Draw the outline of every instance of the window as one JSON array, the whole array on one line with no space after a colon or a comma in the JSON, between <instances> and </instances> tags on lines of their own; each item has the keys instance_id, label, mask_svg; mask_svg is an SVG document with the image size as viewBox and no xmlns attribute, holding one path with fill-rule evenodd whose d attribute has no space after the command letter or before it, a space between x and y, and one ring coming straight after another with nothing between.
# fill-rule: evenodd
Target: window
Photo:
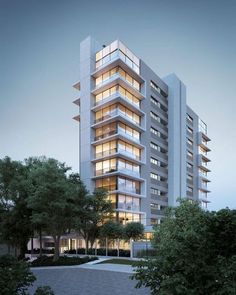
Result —
<instances>
[{"instance_id":1,"label":"window","mask_svg":"<svg viewBox=\"0 0 236 295\"><path fill-rule=\"evenodd\" d=\"M114 41L114 42L104 48L98 52L96 54L96 68L98 68L115 58L119 57L136 72L139 73L139 60L129 49L125 47L123 43L119 41Z\"/></svg>"},{"instance_id":2,"label":"window","mask_svg":"<svg viewBox=\"0 0 236 295\"><path fill-rule=\"evenodd\" d=\"M151 102L156 105L156 106L160 108L161 106L160 102L152 96L151 97Z\"/></svg>"},{"instance_id":3,"label":"window","mask_svg":"<svg viewBox=\"0 0 236 295\"><path fill-rule=\"evenodd\" d=\"M199 118L198 127L199 131L205 133L203 134L207 134L207 125L200 119Z\"/></svg>"},{"instance_id":4,"label":"window","mask_svg":"<svg viewBox=\"0 0 236 295\"><path fill-rule=\"evenodd\" d=\"M118 189L124 191L130 192L133 193L140 194L140 182L136 181L126 178L122 177L118 177Z\"/></svg>"},{"instance_id":5,"label":"window","mask_svg":"<svg viewBox=\"0 0 236 295\"><path fill-rule=\"evenodd\" d=\"M151 163L155 165L160 167L161 166L161 162L160 161L156 159L151 157L150 160Z\"/></svg>"},{"instance_id":6,"label":"window","mask_svg":"<svg viewBox=\"0 0 236 295\"><path fill-rule=\"evenodd\" d=\"M150 114L151 118L152 118L156 121L160 123L161 121L160 117L158 115L151 111Z\"/></svg>"},{"instance_id":7,"label":"window","mask_svg":"<svg viewBox=\"0 0 236 295\"><path fill-rule=\"evenodd\" d=\"M127 125L124 124L119 122L118 125L118 127L119 133L123 133L129 136L134 138L134 140L139 141L140 139L140 133L137 131L133 129Z\"/></svg>"},{"instance_id":8,"label":"window","mask_svg":"<svg viewBox=\"0 0 236 295\"><path fill-rule=\"evenodd\" d=\"M108 137L117 133L117 127L116 123L110 123L112 124L108 124L102 127L96 129L95 134L95 141L100 140L100 139Z\"/></svg>"},{"instance_id":9,"label":"window","mask_svg":"<svg viewBox=\"0 0 236 295\"><path fill-rule=\"evenodd\" d=\"M118 151L119 153L123 153L135 159L140 160L141 158L141 150L134 146L121 140L118 140Z\"/></svg>"},{"instance_id":10,"label":"window","mask_svg":"<svg viewBox=\"0 0 236 295\"><path fill-rule=\"evenodd\" d=\"M157 137L161 137L161 135L160 131L159 131L152 127L150 127L150 132L157 136Z\"/></svg>"},{"instance_id":11,"label":"window","mask_svg":"<svg viewBox=\"0 0 236 295\"><path fill-rule=\"evenodd\" d=\"M156 145L155 143L151 142L150 145L150 147L160 152L161 150L160 146Z\"/></svg>"},{"instance_id":12,"label":"window","mask_svg":"<svg viewBox=\"0 0 236 295\"><path fill-rule=\"evenodd\" d=\"M165 97L167 97L167 95L156 83L151 80L150 83L150 87L156 91L160 94Z\"/></svg>"},{"instance_id":13,"label":"window","mask_svg":"<svg viewBox=\"0 0 236 295\"><path fill-rule=\"evenodd\" d=\"M130 196L121 194L119 194L118 197L118 206L117 208L119 209L135 211L140 211L140 199L135 197Z\"/></svg>"},{"instance_id":14,"label":"window","mask_svg":"<svg viewBox=\"0 0 236 295\"><path fill-rule=\"evenodd\" d=\"M160 175L158 175L154 173L151 172L150 175L151 178L157 180L157 181L161 181L161 179Z\"/></svg>"},{"instance_id":15,"label":"window","mask_svg":"<svg viewBox=\"0 0 236 295\"><path fill-rule=\"evenodd\" d=\"M121 212L117 212L118 216L119 223L123 224L123 225L129 222L141 222L141 215L136 213Z\"/></svg>"},{"instance_id":16,"label":"window","mask_svg":"<svg viewBox=\"0 0 236 295\"><path fill-rule=\"evenodd\" d=\"M97 162L95 166L95 175L97 176L102 175L107 173L111 173L117 170L117 161L114 157L114 159L104 160L106 161Z\"/></svg>"},{"instance_id":17,"label":"window","mask_svg":"<svg viewBox=\"0 0 236 295\"><path fill-rule=\"evenodd\" d=\"M161 195L161 191L157 189L153 188L150 189L151 193L152 194L160 196Z\"/></svg>"},{"instance_id":18,"label":"window","mask_svg":"<svg viewBox=\"0 0 236 295\"><path fill-rule=\"evenodd\" d=\"M112 141L96 146L95 149L95 158L97 158L113 154L117 152L116 143L116 141Z\"/></svg>"},{"instance_id":19,"label":"window","mask_svg":"<svg viewBox=\"0 0 236 295\"><path fill-rule=\"evenodd\" d=\"M160 204L152 203L150 203L151 210L152 209L162 210L161 209L161 208Z\"/></svg>"},{"instance_id":20,"label":"window","mask_svg":"<svg viewBox=\"0 0 236 295\"><path fill-rule=\"evenodd\" d=\"M113 87L112 87L108 89L107 90L100 93L95 96L95 105L96 105L102 102L102 101L110 96L112 96L117 91L117 87L115 86Z\"/></svg>"},{"instance_id":21,"label":"window","mask_svg":"<svg viewBox=\"0 0 236 295\"><path fill-rule=\"evenodd\" d=\"M150 148L154 149L155 150L164 154L167 154L167 150L166 150L163 148L162 148L156 144L152 142L150 142Z\"/></svg>"},{"instance_id":22,"label":"window","mask_svg":"<svg viewBox=\"0 0 236 295\"><path fill-rule=\"evenodd\" d=\"M112 191L117 190L117 180L116 176L114 176L112 177L101 178L101 179L95 181L95 187L98 188L103 188L109 190L107 191Z\"/></svg>"}]
</instances>

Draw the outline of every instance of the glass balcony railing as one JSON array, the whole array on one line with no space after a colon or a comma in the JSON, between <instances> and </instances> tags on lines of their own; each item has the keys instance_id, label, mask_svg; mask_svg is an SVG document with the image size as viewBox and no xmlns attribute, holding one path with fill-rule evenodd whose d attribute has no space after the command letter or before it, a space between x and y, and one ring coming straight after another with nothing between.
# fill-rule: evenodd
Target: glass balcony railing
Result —
<instances>
[{"instance_id":1,"label":"glass balcony railing","mask_svg":"<svg viewBox=\"0 0 236 295\"><path fill-rule=\"evenodd\" d=\"M138 188L133 187L121 184L119 184L118 187L118 189L122 191L127 192L138 194L140 194L140 189Z\"/></svg>"},{"instance_id":2,"label":"glass balcony railing","mask_svg":"<svg viewBox=\"0 0 236 295\"><path fill-rule=\"evenodd\" d=\"M96 62L96 69L98 69L110 62L111 62L119 58L124 61L127 65L137 73L139 74L139 66L135 63L126 55L121 51L122 50L117 49L116 50L112 52Z\"/></svg>"},{"instance_id":3,"label":"glass balcony railing","mask_svg":"<svg viewBox=\"0 0 236 295\"><path fill-rule=\"evenodd\" d=\"M131 133L124 132L126 131L124 130L123 129L118 127L118 134L123 135L125 137L138 143L140 143L140 139L138 137L134 137Z\"/></svg>"},{"instance_id":4,"label":"glass balcony railing","mask_svg":"<svg viewBox=\"0 0 236 295\"><path fill-rule=\"evenodd\" d=\"M113 135L117 134L117 130L112 130L112 131L104 133L100 135L95 136L94 140L96 141L99 140L109 137Z\"/></svg>"},{"instance_id":5,"label":"glass balcony railing","mask_svg":"<svg viewBox=\"0 0 236 295\"><path fill-rule=\"evenodd\" d=\"M104 157L115 154L117 151L117 149L115 148L113 149L112 149L96 153L95 156L96 160L98 158Z\"/></svg>"},{"instance_id":6,"label":"glass balcony railing","mask_svg":"<svg viewBox=\"0 0 236 295\"><path fill-rule=\"evenodd\" d=\"M135 106L135 107L140 109L140 101L134 100L131 95L126 95L125 91L124 93L123 93L119 91L115 91L117 92L113 93L110 95L98 101L95 101L94 105L96 106L99 105L103 104L107 102L114 96L114 97L119 96L123 99L130 103L131 104Z\"/></svg>"},{"instance_id":7,"label":"glass balcony railing","mask_svg":"<svg viewBox=\"0 0 236 295\"><path fill-rule=\"evenodd\" d=\"M95 123L101 122L105 120L107 120L115 116L119 115L133 123L133 124L138 125L140 126L140 122L139 122L135 120L129 116L128 116L118 108L116 109L115 109L109 113L108 113L105 115L99 118L95 119Z\"/></svg>"},{"instance_id":8,"label":"glass balcony railing","mask_svg":"<svg viewBox=\"0 0 236 295\"><path fill-rule=\"evenodd\" d=\"M115 172L119 172L134 176L135 177L140 177L140 173L137 171L131 170L126 168L113 166L111 167L98 170L95 171L95 176L100 176L106 174Z\"/></svg>"},{"instance_id":9,"label":"glass balcony railing","mask_svg":"<svg viewBox=\"0 0 236 295\"><path fill-rule=\"evenodd\" d=\"M134 153L121 149L113 148L115 149L112 149L101 152L96 153L95 156L96 160L98 158L105 157L107 156L116 154L117 152L123 155L136 160L140 161L141 159L141 157L137 155L134 154Z\"/></svg>"},{"instance_id":10,"label":"glass balcony railing","mask_svg":"<svg viewBox=\"0 0 236 295\"><path fill-rule=\"evenodd\" d=\"M139 194L141 193L141 190L138 188L132 187L128 187L125 185L118 185L118 186L114 184L115 185L110 185L106 186L104 185L101 187L96 187L98 188L102 188L110 192L112 191L119 190L123 192L125 192Z\"/></svg>"},{"instance_id":11,"label":"glass balcony railing","mask_svg":"<svg viewBox=\"0 0 236 295\"><path fill-rule=\"evenodd\" d=\"M137 160L139 160L140 162L141 158L141 157L137 155L136 155L133 153L126 150L120 149L118 149L118 152L124 155L129 157L130 158Z\"/></svg>"}]
</instances>

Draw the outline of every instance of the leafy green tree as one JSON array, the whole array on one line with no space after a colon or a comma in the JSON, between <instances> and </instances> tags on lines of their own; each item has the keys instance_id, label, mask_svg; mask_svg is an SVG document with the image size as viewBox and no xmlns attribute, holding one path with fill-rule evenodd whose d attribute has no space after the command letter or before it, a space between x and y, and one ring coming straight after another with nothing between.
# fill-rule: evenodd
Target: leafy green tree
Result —
<instances>
[{"instance_id":1,"label":"leafy green tree","mask_svg":"<svg viewBox=\"0 0 236 295\"><path fill-rule=\"evenodd\" d=\"M18 261L17 260L17 259L12 256L8 255L3 255L5 256L0 256L0 293L6 295L17 295L21 294L23 295L28 294L27 291L28 287L32 285L32 284L36 279L34 275L31 272L26 262Z\"/></svg>"},{"instance_id":2,"label":"leafy green tree","mask_svg":"<svg viewBox=\"0 0 236 295\"><path fill-rule=\"evenodd\" d=\"M37 288L34 294L35 295L54 295L54 293L52 289L48 286L41 286Z\"/></svg>"},{"instance_id":3,"label":"leafy green tree","mask_svg":"<svg viewBox=\"0 0 236 295\"><path fill-rule=\"evenodd\" d=\"M79 176L74 174L68 175L69 167L66 167L64 163L61 163L54 159L40 158L41 164L35 166L35 169L32 169L30 176L32 184L32 188L31 195L28 200L28 205L32 210L32 219L33 223L43 225L45 231L53 237L55 245L54 261L58 260L59 256L60 237L69 231L74 225L75 217L80 215L81 201L84 197L84 188L79 180Z\"/></svg>"},{"instance_id":4,"label":"leafy green tree","mask_svg":"<svg viewBox=\"0 0 236 295\"><path fill-rule=\"evenodd\" d=\"M116 239L118 240L117 247L117 252L119 257L119 239L123 237L124 233L124 231L123 226L119 223L118 223L111 220L102 225L100 231L100 237L103 238L105 237L106 239L106 256L108 256L108 245L109 239Z\"/></svg>"},{"instance_id":5,"label":"leafy green tree","mask_svg":"<svg viewBox=\"0 0 236 295\"><path fill-rule=\"evenodd\" d=\"M27 199L29 195L29 188L28 171L24 165L20 162L16 161L13 161L8 157L0 160L0 202L1 212L0 223L1 237L7 244L11 245L20 250L20 256L24 257L25 252L27 249L27 244L29 239L32 234L32 228L30 220L31 210L27 206Z\"/></svg>"},{"instance_id":6,"label":"leafy green tree","mask_svg":"<svg viewBox=\"0 0 236 295\"><path fill-rule=\"evenodd\" d=\"M236 294L236 210L223 209L217 212L205 212L200 208L198 203L182 200L179 207L173 208L168 208L167 215L163 223L157 226L154 234L153 245L157 250L156 258L148 259L140 264L134 276L139 282L137 286L139 287L143 285L151 288L151 294L156 294L165 295L169 294L184 295L204 295L208 294L217 295L230 295Z\"/></svg>"},{"instance_id":7,"label":"leafy green tree","mask_svg":"<svg viewBox=\"0 0 236 295\"><path fill-rule=\"evenodd\" d=\"M133 248L132 244L133 240L137 240L142 238L144 234L144 225L139 222L131 222L127 223L124 229L124 234L125 238L130 240L130 257L133 258Z\"/></svg>"},{"instance_id":8,"label":"leafy green tree","mask_svg":"<svg viewBox=\"0 0 236 295\"><path fill-rule=\"evenodd\" d=\"M77 222L76 229L79 230L85 241L86 249L86 254L87 254L89 243L90 241L91 248L95 241L99 236L99 230L100 226L104 223L104 221L110 218L113 212L112 206L111 202L107 200L107 192L101 189L96 189L92 195L88 195L84 198L83 202L82 213L81 215L77 217Z\"/></svg>"}]
</instances>

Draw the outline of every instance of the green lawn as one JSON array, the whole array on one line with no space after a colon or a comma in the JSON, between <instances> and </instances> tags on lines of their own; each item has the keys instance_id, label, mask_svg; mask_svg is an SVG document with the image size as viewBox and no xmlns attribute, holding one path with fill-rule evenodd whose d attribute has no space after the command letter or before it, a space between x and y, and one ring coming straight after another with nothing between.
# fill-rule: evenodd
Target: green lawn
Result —
<instances>
[{"instance_id":1,"label":"green lawn","mask_svg":"<svg viewBox=\"0 0 236 295\"><path fill-rule=\"evenodd\" d=\"M117 264L129 265L136 266L138 262L139 261L135 261L126 259L108 259L110 260L106 260L99 263L100 264L104 264L108 263Z\"/></svg>"}]
</instances>

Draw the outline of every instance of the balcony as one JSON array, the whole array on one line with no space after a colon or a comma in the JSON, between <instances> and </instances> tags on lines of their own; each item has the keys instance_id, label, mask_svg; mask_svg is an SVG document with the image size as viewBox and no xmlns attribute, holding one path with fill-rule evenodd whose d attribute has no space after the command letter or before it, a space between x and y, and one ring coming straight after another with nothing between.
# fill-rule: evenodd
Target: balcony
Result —
<instances>
[{"instance_id":1,"label":"balcony","mask_svg":"<svg viewBox=\"0 0 236 295\"><path fill-rule=\"evenodd\" d=\"M137 114L141 116L144 116L145 114L140 108L140 103L131 99L133 98L125 95L127 94L123 94L118 90L115 92L103 99L94 103L94 107L91 109L94 111L96 111L100 109L111 105L115 103L120 103L126 107L133 111Z\"/></svg>"},{"instance_id":2,"label":"balcony","mask_svg":"<svg viewBox=\"0 0 236 295\"><path fill-rule=\"evenodd\" d=\"M111 167L95 171L95 175L93 178L93 179L97 179L105 176L109 177L113 176L118 175L126 177L128 177L132 180L136 180L139 181L144 182L144 179L141 178L140 173L141 172L138 172L120 167L119 167L113 166L115 167Z\"/></svg>"},{"instance_id":3,"label":"balcony","mask_svg":"<svg viewBox=\"0 0 236 295\"><path fill-rule=\"evenodd\" d=\"M75 116L74 115L73 119L79 122L80 122L80 114Z\"/></svg>"},{"instance_id":4,"label":"balcony","mask_svg":"<svg viewBox=\"0 0 236 295\"><path fill-rule=\"evenodd\" d=\"M211 151L209 147L207 146L207 142L210 141L209 137L205 134L202 132L198 132L197 135L197 143L206 153L210 151Z\"/></svg>"},{"instance_id":5,"label":"balcony","mask_svg":"<svg viewBox=\"0 0 236 295\"><path fill-rule=\"evenodd\" d=\"M131 59L124 55L122 51L120 51L117 47L117 49L108 55L104 58L97 62L96 66L96 70L92 73L92 76L96 78L97 77L109 70L117 66L119 66L141 83L145 81L144 80L140 75L139 68Z\"/></svg>"},{"instance_id":6,"label":"balcony","mask_svg":"<svg viewBox=\"0 0 236 295\"><path fill-rule=\"evenodd\" d=\"M197 158L198 167L202 169L207 172L210 172L210 169L208 167L208 162L210 162L210 161L205 155L199 154L198 153Z\"/></svg>"},{"instance_id":7,"label":"balcony","mask_svg":"<svg viewBox=\"0 0 236 295\"><path fill-rule=\"evenodd\" d=\"M141 165L145 164L145 157L143 152L142 151L142 156L138 156L134 154L131 152L125 150L114 148L116 149L113 149L95 154L95 158L91 161L94 162L94 163L99 161L108 159L115 156L115 157L119 157L126 160L131 161L131 162L136 164Z\"/></svg>"},{"instance_id":8,"label":"balcony","mask_svg":"<svg viewBox=\"0 0 236 295\"><path fill-rule=\"evenodd\" d=\"M96 95L116 85L119 85L123 87L123 88L127 90L136 97L141 100L145 98L145 97L141 90L137 89L126 80L118 73L115 74L108 79L106 80L102 83L98 85L92 90L92 94Z\"/></svg>"},{"instance_id":9,"label":"balcony","mask_svg":"<svg viewBox=\"0 0 236 295\"><path fill-rule=\"evenodd\" d=\"M139 132L142 132L146 130L145 122L146 123L144 119L139 123L123 113L119 108L116 108L116 109L96 120L95 120L93 125L92 126L92 127L97 128L101 127L105 125L116 121L120 121L121 122L128 125L130 127Z\"/></svg>"},{"instance_id":10,"label":"balcony","mask_svg":"<svg viewBox=\"0 0 236 295\"><path fill-rule=\"evenodd\" d=\"M203 191L204 192L208 192L206 193L210 192L208 189L207 184L209 181L209 180L204 178L201 176L199 176L198 179L198 186L199 190Z\"/></svg>"}]
</instances>

